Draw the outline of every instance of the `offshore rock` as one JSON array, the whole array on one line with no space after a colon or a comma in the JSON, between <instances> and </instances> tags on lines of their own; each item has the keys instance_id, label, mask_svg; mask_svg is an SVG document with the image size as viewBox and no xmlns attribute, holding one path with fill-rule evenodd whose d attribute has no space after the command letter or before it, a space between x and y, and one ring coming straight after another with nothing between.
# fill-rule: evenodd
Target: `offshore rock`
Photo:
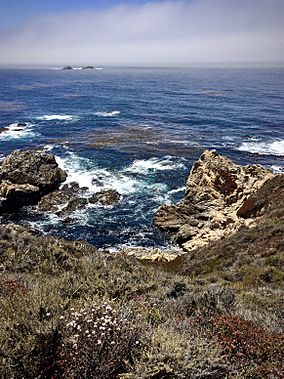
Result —
<instances>
[{"instance_id":1,"label":"offshore rock","mask_svg":"<svg viewBox=\"0 0 284 379\"><path fill-rule=\"evenodd\" d=\"M59 188L60 184L65 180L67 176L65 172L59 168L53 155L38 151L26 151L16 150L4 159L3 163L0 167L0 210L14 210L24 205L36 204L42 196Z\"/></svg>"},{"instance_id":2,"label":"offshore rock","mask_svg":"<svg viewBox=\"0 0 284 379\"><path fill-rule=\"evenodd\" d=\"M207 244L208 242L216 240L233 233L243 224L248 225L254 221L249 217L252 213L247 209L253 208L251 197L266 181L274 176L270 171L260 166L251 165L245 166L238 165L234 163L226 157L220 155L215 151L210 151L206 150L199 159L193 166L187 182L184 200L176 205L169 206L165 205L158 210L154 218L155 225L164 230L169 231L172 235L174 240L183 247L185 251L190 251ZM249 215L245 221L245 214Z\"/></svg>"}]
</instances>

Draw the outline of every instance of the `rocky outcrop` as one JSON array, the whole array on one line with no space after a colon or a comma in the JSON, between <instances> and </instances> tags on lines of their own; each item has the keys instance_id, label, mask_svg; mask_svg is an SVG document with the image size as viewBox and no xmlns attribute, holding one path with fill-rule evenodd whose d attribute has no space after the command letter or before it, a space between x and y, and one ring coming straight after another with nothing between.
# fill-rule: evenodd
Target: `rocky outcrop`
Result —
<instances>
[{"instance_id":1,"label":"rocky outcrop","mask_svg":"<svg viewBox=\"0 0 284 379\"><path fill-rule=\"evenodd\" d=\"M72 66L67 65L69 66L65 66L61 69L64 70L73 70Z\"/></svg>"},{"instance_id":2,"label":"rocky outcrop","mask_svg":"<svg viewBox=\"0 0 284 379\"><path fill-rule=\"evenodd\" d=\"M60 184L66 179L66 173L58 167L58 166L53 155L38 151L27 150L27 151L16 150L6 157L0 168L0 210L13 210L25 205L34 204L38 202L41 197L59 188Z\"/></svg>"},{"instance_id":3,"label":"rocky outcrop","mask_svg":"<svg viewBox=\"0 0 284 379\"><path fill-rule=\"evenodd\" d=\"M190 251L207 244L208 242L216 240L233 233L243 224L249 225L253 223L253 218L250 217L249 209L254 208L252 195L269 179L274 175L268 170L260 166L248 165L250 166L242 166L234 163L229 159L220 155L215 151L210 151L206 150L192 168L186 186L185 198L182 202L176 205L166 206L162 206L155 215L154 222L156 226L171 233L175 241L181 245L186 251Z\"/></svg>"}]
</instances>

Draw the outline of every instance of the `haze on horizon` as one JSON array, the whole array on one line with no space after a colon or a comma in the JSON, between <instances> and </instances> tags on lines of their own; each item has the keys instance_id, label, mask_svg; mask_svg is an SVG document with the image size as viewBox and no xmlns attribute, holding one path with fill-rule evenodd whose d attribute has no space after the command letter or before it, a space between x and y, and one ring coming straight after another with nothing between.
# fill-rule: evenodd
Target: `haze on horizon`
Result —
<instances>
[{"instance_id":1,"label":"haze on horizon","mask_svg":"<svg viewBox=\"0 0 284 379\"><path fill-rule=\"evenodd\" d=\"M284 0L191 0L149 1L139 0L127 1L111 0L83 1L67 0L42 2L35 0L11 0L3 4L0 0L0 65L59 64L122 64L126 65L145 64L178 64L200 62L284 62Z\"/></svg>"}]
</instances>

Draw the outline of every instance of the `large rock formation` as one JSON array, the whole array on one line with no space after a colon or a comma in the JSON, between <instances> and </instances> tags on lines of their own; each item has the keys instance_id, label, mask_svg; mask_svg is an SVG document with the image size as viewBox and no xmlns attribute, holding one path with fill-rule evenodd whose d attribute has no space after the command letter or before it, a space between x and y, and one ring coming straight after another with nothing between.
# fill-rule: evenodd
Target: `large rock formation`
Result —
<instances>
[{"instance_id":1,"label":"large rock formation","mask_svg":"<svg viewBox=\"0 0 284 379\"><path fill-rule=\"evenodd\" d=\"M155 215L154 222L159 228L169 231L173 236L175 241L181 245L186 251L190 251L205 245L209 242L234 233L243 224L249 225L253 223L253 219L250 216L255 208L255 202L251 197L264 183L274 175L268 170L260 166L248 165L250 166L242 166L235 164L227 158L218 154L216 151L210 151L206 150L192 168L186 186L185 198L182 202L176 205L166 206L162 206Z\"/></svg>"},{"instance_id":2,"label":"large rock formation","mask_svg":"<svg viewBox=\"0 0 284 379\"><path fill-rule=\"evenodd\" d=\"M13 210L25 205L34 204L43 196L59 188L60 184L66 179L66 173L58 167L58 166L53 155L44 152L27 150L27 151L16 150L6 157L0 169L0 210Z\"/></svg>"}]
</instances>

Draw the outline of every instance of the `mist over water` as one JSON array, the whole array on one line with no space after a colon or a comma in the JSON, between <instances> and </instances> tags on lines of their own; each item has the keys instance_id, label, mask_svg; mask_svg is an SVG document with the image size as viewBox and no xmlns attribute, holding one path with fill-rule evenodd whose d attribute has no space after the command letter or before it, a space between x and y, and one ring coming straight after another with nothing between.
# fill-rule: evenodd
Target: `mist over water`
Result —
<instances>
[{"instance_id":1,"label":"mist over water","mask_svg":"<svg viewBox=\"0 0 284 379\"><path fill-rule=\"evenodd\" d=\"M53 214L40 214L32 208L23 209L16 220L39 228L45 233L49 233L71 239L85 239L98 246L115 248L123 246L167 246L168 241L152 224L153 213L160 205L174 203L182 199L185 185L191 166L205 148L216 149L241 164L262 164L278 172L284 172L284 92L284 69L236 69L130 68L105 68L103 70L80 70L72 71L50 70L0 70L2 89L0 101L0 128L6 128L0 134L0 158L15 149L41 147L55 155L59 165L68 172L67 182L77 181L82 187L87 187L86 197L104 189L116 189L122 196L121 201L113 206L90 205L73 215L75 222L71 224L63 224L61 218ZM26 124L19 128L18 123Z\"/></svg>"}]
</instances>

